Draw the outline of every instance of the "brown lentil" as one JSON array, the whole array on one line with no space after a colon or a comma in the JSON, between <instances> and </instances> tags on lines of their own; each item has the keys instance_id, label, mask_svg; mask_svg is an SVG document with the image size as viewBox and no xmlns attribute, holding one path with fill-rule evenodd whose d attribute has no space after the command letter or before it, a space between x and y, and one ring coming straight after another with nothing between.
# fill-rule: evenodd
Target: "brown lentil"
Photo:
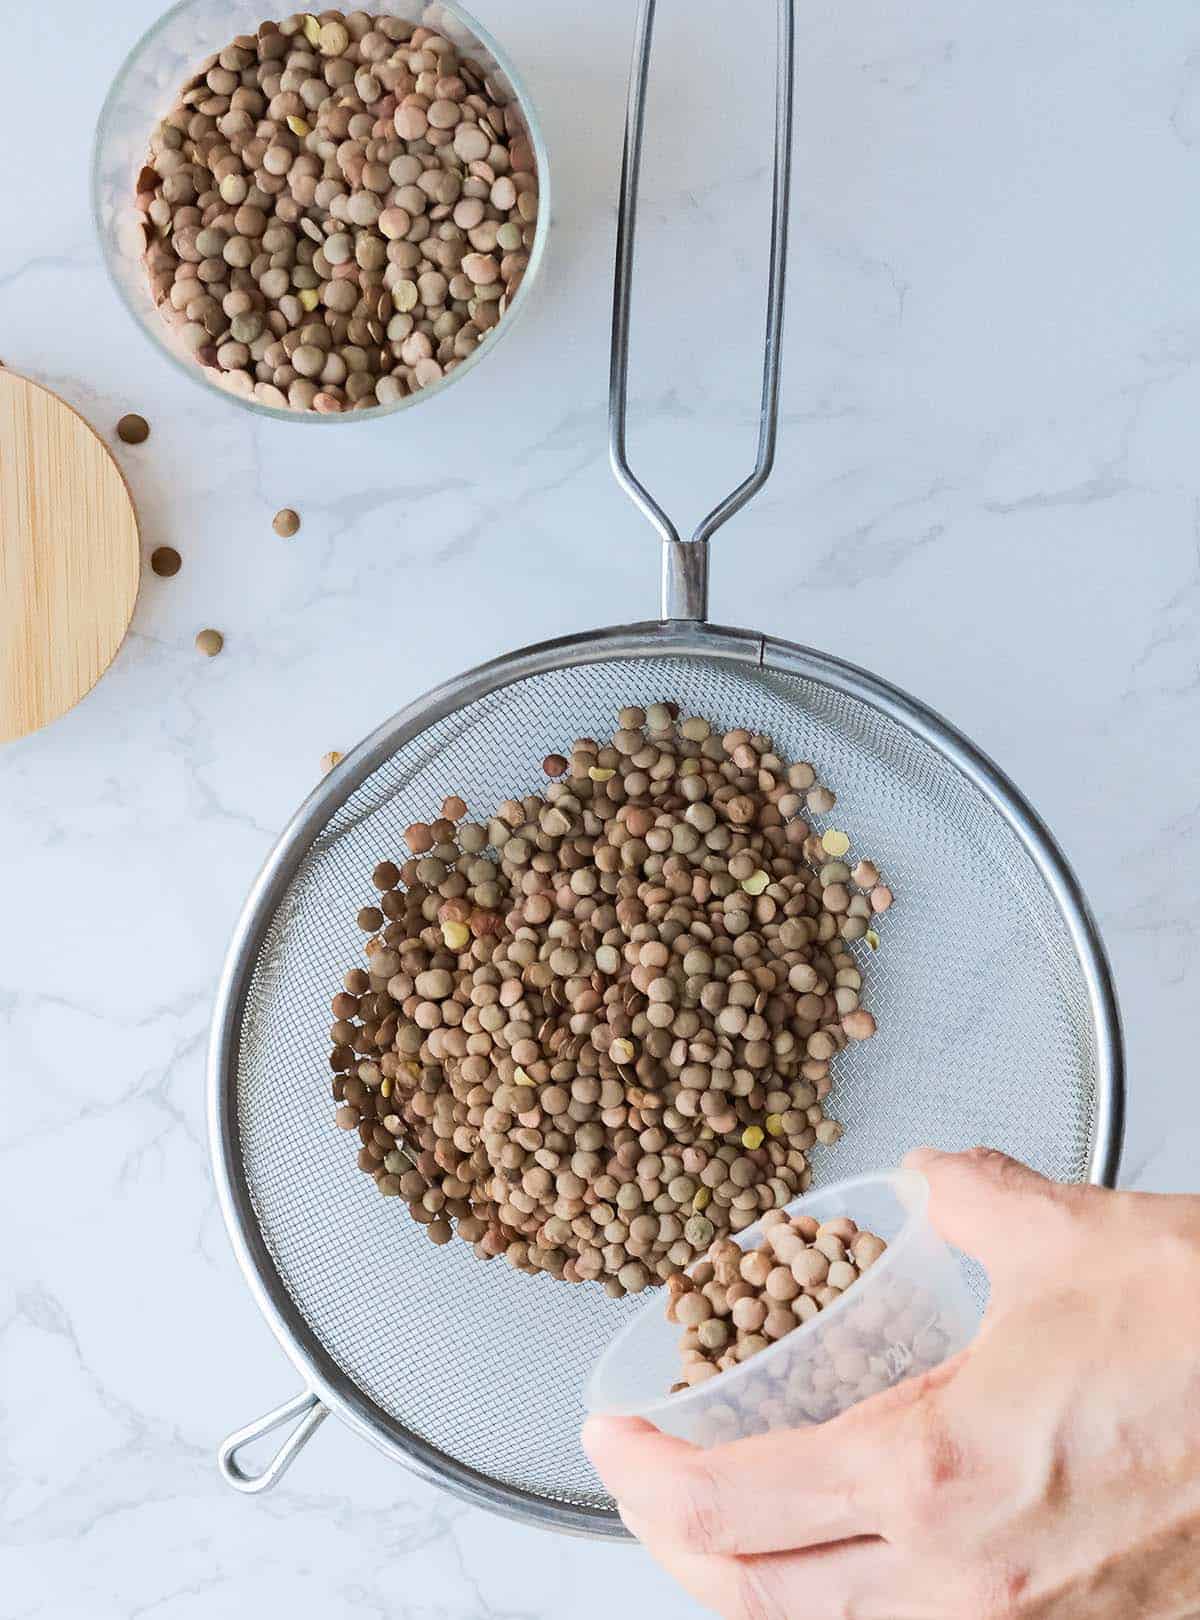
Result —
<instances>
[{"instance_id":1,"label":"brown lentil","mask_svg":"<svg viewBox=\"0 0 1200 1620\"><path fill-rule=\"evenodd\" d=\"M150 433L150 427L145 418L137 414L126 414L119 419L117 426L117 435L124 444L135 445L145 442Z\"/></svg>"},{"instance_id":2,"label":"brown lentil","mask_svg":"<svg viewBox=\"0 0 1200 1620\"><path fill-rule=\"evenodd\" d=\"M403 848L370 874L378 900L359 910L368 970L352 969L335 1005L332 1068L351 1075L340 1095L361 1107L386 1157L361 1165L378 1180L391 1150L415 1166L398 1193L432 1237L433 1216L485 1260L504 1255L517 1270L598 1283L614 1296L661 1284L710 1251L715 1282L686 1309L699 1326L738 1307L739 1356L778 1338L799 1301L830 1289L830 1265L805 1217L772 1232L771 1249L744 1255L729 1237L809 1189L811 1145L837 1142L842 1127L826 1114L833 1061L848 1042L874 1033L874 1018L861 1006L862 974L826 898L850 877L798 818L819 788L811 764L784 766L768 739L740 729L717 735L707 721L658 704L623 709L611 739L582 738L542 759L542 791L502 801L488 820L466 821L467 802L451 793L437 818L406 827ZM822 1235L837 1264L854 1264L849 1226Z\"/></svg>"},{"instance_id":3,"label":"brown lentil","mask_svg":"<svg viewBox=\"0 0 1200 1620\"><path fill-rule=\"evenodd\" d=\"M172 577L179 572L182 565L182 560L179 553L175 548L168 546L160 546L153 551L150 558L150 564L153 571L156 575L166 578Z\"/></svg>"},{"instance_id":4,"label":"brown lentil","mask_svg":"<svg viewBox=\"0 0 1200 1620\"><path fill-rule=\"evenodd\" d=\"M810 1319L841 1296L886 1251L886 1241L844 1217L818 1228L809 1216L788 1217L776 1209L763 1218L764 1234L757 1247L743 1252L727 1240L718 1240L689 1272L674 1273L668 1280L667 1319L690 1330L681 1341L681 1377L671 1388L671 1393L689 1388L753 1356ZM739 1284L713 1293L703 1280L710 1274L728 1275L730 1264L737 1267ZM867 1369L847 1360L839 1374L844 1380L859 1382ZM836 1244L840 1256L831 1262L821 1243ZM781 1264L782 1252L792 1253L790 1264Z\"/></svg>"},{"instance_id":5,"label":"brown lentil","mask_svg":"<svg viewBox=\"0 0 1200 1620\"><path fill-rule=\"evenodd\" d=\"M392 15L295 13L234 42L197 68L154 133L134 188L143 230L143 259L153 298L183 352L227 390L275 408L330 414L394 404L454 371L502 320L524 276L539 205L534 153L516 102L505 102L491 79L447 38ZM142 418L130 416L117 427L125 442L140 443L149 431ZM397 313L410 323L404 331L392 324Z\"/></svg>"}]
</instances>

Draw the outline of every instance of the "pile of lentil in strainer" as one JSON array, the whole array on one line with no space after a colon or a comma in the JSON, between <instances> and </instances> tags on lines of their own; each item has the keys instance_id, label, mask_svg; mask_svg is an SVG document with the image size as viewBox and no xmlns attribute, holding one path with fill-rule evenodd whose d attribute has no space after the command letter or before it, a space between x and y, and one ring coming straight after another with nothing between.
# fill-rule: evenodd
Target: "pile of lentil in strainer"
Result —
<instances>
[{"instance_id":1,"label":"pile of lentil in strainer","mask_svg":"<svg viewBox=\"0 0 1200 1620\"><path fill-rule=\"evenodd\" d=\"M501 320L522 279L536 232L538 190L532 146L518 107L444 36L393 16L328 10L261 24L256 34L239 36L200 64L154 132L136 190L145 233L144 263L156 305L186 351L227 388L271 406L329 414L395 403L455 369Z\"/></svg>"},{"instance_id":2,"label":"pile of lentil in strainer","mask_svg":"<svg viewBox=\"0 0 1200 1620\"><path fill-rule=\"evenodd\" d=\"M727 1233L740 1231L810 1186L809 1149L838 1141L842 1127L825 1113L833 1060L846 1044L875 1034L851 943L879 944L871 922L893 902L872 861L848 865L849 837L833 825L818 833L809 817L827 817L836 799L807 762L786 764L766 737L739 728L720 735L668 702L622 709L611 741L577 738L570 753L545 758L546 790L501 803L487 825L467 821L464 801L447 798L440 819L407 828L408 859L375 867L376 901L359 912L368 965L351 969L331 1004L336 1123L361 1137L359 1164L385 1195L403 1197L436 1244L461 1236L483 1259L504 1255L515 1268L576 1281L600 1280L614 1297L666 1281Z\"/></svg>"}]
</instances>

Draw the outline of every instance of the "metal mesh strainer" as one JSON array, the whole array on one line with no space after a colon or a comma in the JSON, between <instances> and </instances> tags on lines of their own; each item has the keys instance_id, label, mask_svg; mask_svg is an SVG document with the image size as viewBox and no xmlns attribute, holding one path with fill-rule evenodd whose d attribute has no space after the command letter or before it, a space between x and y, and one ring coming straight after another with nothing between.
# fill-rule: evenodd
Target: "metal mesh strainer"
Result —
<instances>
[{"instance_id":1,"label":"metal mesh strainer","mask_svg":"<svg viewBox=\"0 0 1200 1620\"><path fill-rule=\"evenodd\" d=\"M881 861L903 902L889 915L887 949L870 963L870 992L881 1035L841 1054L833 1096L846 1140L813 1160L817 1181L892 1164L915 1143L998 1145L1062 1180L1112 1179L1119 1151L1122 1091L1118 1017L1102 948L1078 887L1049 834L1011 785L966 740L917 702L871 676L820 653L704 622L706 537L766 479L773 443L790 120L791 0L782 0L773 252L760 460L753 476L686 542L627 470L622 439L628 293L643 103L654 0L644 0L630 96L614 322L614 463L665 537L664 620L540 645L465 674L407 708L361 745L314 793L280 840L246 905L219 990L210 1065L213 1148L219 1192L238 1256L268 1320L309 1385L307 1392L226 1441L221 1458L227 1479L245 1491L271 1485L330 1409L398 1459L477 1503L555 1527L618 1537L621 1523L578 1445L582 1384L594 1360L634 1303L475 1261L464 1244L435 1251L414 1224L351 1170L344 1138L332 1128L324 1066L330 993L362 947L353 917L372 866L451 789L482 814L502 798L540 785L540 756L578 734L601 734L620 705L672 697L687 711L770 734L786 756L813 759L838 789L840 818ZM264 1473L244 1473L236 1454L249 1440L290 1421L297 1424ZM528 740L528 758L514 757L515 738Z\"/></svg>"}]
</instances>

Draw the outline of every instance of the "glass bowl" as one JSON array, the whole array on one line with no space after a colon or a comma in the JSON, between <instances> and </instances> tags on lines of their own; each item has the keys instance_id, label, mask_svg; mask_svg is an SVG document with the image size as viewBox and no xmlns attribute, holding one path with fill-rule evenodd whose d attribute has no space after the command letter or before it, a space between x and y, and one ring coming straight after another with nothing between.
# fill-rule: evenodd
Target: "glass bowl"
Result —
<instances>
[{"instance_id":1,"label":"glass bowl","mask_svg":"<svg viewBox=\"0 0 1200 1620\"><path fill-rule=\"evenodd\" d=\"M378 15L391 15L444 34L481 68L497 97L517 105L533 146L539 192L536 233L520 287L501 320L448 375L393 403L328 414L273 406L235 391L186 353L174 329L163 320L155 306L143 265L141 218L135 204L135 180L146 159L152 129L170 106L178 88L206 56L222 48L239 33L253 33L261 22L291 15L291 8L260 0L180 0L149 29L127 55L105 100L96 128L91 179L93 218L107 271L124 305L147 338L176 367L211 394L264 417L307 424L370 420L402 411L447 390L488 356L528 303L544 257L551 206L549 164L541 126L527 89L499 45L472 16L447 0L373 0L362 8Z\"/></svg>"},{"instance_id":2,"label":"glass bowl","mask_svg":"<svg viewBox=\"0 0 1200 1620\"><path fill-rule=\"evenodd\" d=\"M666 1290L656 1291L656 1298L616 1336L594 1368L583 1397L588 1411L597 1415L642 1417L664 1432L705 1448L753 1435L823 1422L872 1394L947 1360L970 1343L980 1323L980 1309L961 1262L934 1230L928 1218L929 1183L916 1172L901 1170L858 1177L803 1196L785 1207L789 1217L804 1213L822 1221L846 1215L888 1242L888 1249L836 1302L747 1361L685 1391L666 1393L679 1376L679 1342L684 1329L666 1320ZM763 1233L759 1222L732 1237L743 1250L759 1246Z\"/></svg>"}]
</instances>

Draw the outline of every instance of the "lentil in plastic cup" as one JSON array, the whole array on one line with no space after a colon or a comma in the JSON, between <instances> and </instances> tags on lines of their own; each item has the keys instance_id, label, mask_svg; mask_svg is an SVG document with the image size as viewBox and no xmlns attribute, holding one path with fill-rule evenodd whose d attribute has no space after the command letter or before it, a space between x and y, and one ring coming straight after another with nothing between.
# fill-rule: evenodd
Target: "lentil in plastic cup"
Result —
<instances>
[{"instance_id":1,"label":"lentil in plastic cup","mask_svg":"<svg viewBox=\"0 0 1200 1620\"><path fill-rule=\"evenodd\" d=\"M899 1170L857 1177L802 1196L785 1207L789 1217L804 1213L820 1221L846 1216L887 1241L888 1249L838 1300L747 1361L687 1390L666 1393L679 1378L681 1326L667 1321L665 1288L617 1335L594 1368L583 1397L592 1415L641 1417L664 1432L705 1448L753 1435L823 1422L877 1392L948 1360L968 1344L978 1329L981 1311L959 1259L934 1230L928 1218L929 1184L918 1172ZM744 1251L758 1246L763 1233L759 1222L732 1237Z\"/></svg>"}]
</instances>

